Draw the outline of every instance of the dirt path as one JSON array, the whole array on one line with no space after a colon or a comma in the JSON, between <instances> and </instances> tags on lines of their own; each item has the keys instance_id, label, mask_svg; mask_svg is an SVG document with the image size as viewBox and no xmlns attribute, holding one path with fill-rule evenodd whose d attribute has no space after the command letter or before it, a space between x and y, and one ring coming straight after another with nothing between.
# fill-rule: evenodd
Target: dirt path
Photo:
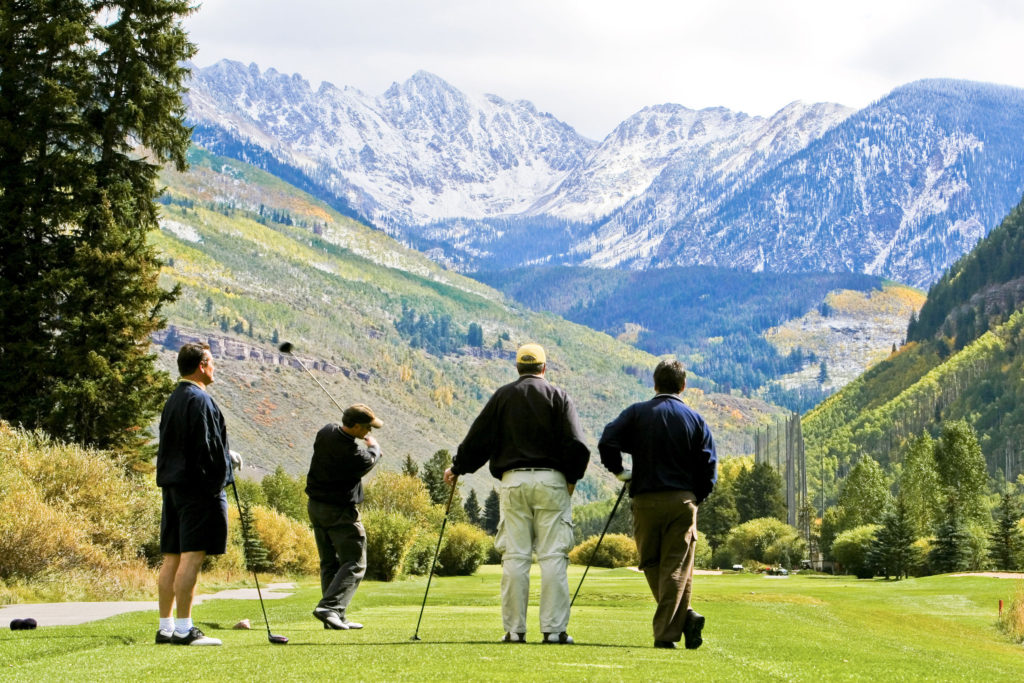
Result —
<instances>
[{"instance_id":1,"label":"dirt path","mask_svg":"<svg viewBox=\"0 0 1024 683\"><path fill-rule=\"evenodd\" d=\"M960 577L965 577L970 576L1009 579L1019 579L1024 580L1024 573L1006 572L967 572L963 573L950 574L951 576Z\"/></svg>"},{"instance_id":2,"label":"dirt path","mask_svg":"<svg viewBox=\"0 0 1024 683\"><path fill-rule=\"evenodd\" d=\"M154 621L157 617L158 603L154 601L119 601L117 602L76 602L54 603L19 604L0 607L0 626L7 627L13 619L35 618L39 626L74 625L102 619L124 613L138 611L154 611ZM255 588L226 590L213 594L196 596L193 605L212 599L238 599L257 600L259 596ZM280 599L288 597L293 594L285 591L296 588L294 583L274 583L262 588L262 596L264 600Z\"/></svg>"}]
</instances>

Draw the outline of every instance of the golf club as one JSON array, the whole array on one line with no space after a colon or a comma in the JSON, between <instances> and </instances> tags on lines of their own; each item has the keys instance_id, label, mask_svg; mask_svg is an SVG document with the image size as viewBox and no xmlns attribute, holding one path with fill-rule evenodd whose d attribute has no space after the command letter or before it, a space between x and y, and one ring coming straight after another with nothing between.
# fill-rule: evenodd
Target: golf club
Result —
<instances>
[{"instance_id":1,"label":"golf club","mask_svg":"<svg viewBox=\"0 0 1024 683\"><path fill-rule=\"evenodd\" d=\"M269 624L256 572L254 568L252 571L258 594L267 630L268 640L271 644L287 644L289 639L285 636L272 634L270 630ZM243 541L243 545L248 545L248 533L241 507L236 485L232 479L232 486L242 528Z\"/></svg>"},{"instance_id":2,"label":"golf club","mask_svg":"<svg viewBox=\"0 0 1024 683\"><path fill-rule=\"evenodd\" d=\"M418 635L418 632L422 618L424 609L429 591L431 581L434 571L439 553L444 532L448 519L449 513L457 486L458 476L456 475L452 483L451 491L444 515L438 541L428 579L421 609L417 623L415 633L410 640L417 641L421 640Z\"/></svg>"},{"instance_id":3,"label":"golf club","mask_svg":"<svg viewBox=\"0 0 1024 683\"><path fill-rule=\"evenodd\" d=\"M579 592L585 578L607 531L628 486L628 481L623 486L611 512L599 539L592 552L580 581L570 603L571 608Z\"/></svg>"},{"instance_id":4,"label":"golf club","mask_svg":"<svg viewBox=\"0 0 1024 683\"><path fill-rule=\"evenodd\" d=\"M289 342L284 342L279 345L279 351L290 356L296 360L305 372L309 375L340 410L344 413L344 409L308 369L298 357L293 354L294 345Z\"/></svg>"}]
</instances>

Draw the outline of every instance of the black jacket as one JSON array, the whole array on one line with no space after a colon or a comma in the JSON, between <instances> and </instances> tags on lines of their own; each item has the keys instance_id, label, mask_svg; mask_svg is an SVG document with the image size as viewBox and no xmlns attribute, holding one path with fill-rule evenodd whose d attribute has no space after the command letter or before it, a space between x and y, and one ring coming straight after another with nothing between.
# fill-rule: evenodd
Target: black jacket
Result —
<instances>
[{"instance_id":1,"label":"black jacket","mask_svg":"<svg viewBox=\"0 0 1024 683\"><path fill-rule=\"evenodd\" d=\"M690 408L676 395L660 394L648 401L633 404L606 426L599 442L600 458L606 468L616 474L623 471L621 452L632 454L632 478L629 489L631 496L657 491L686 490L693 492L699 504L710 494L717 480L717 457L710 429L701 416Z\"/></svg>"},{"instance_id":2,"label":"black jacket","mask_svg":"<svg viewBox=\"0 0 1024 683\"><path fill-rule=\"evenodd\" d=\"M491 474L499 480L507 470L524 467L552 468L563 473L568 483L574 483L582 477L589 461L589 450L585 444L574 405L564 390L556 387L540 376L524 375L515 381L497 389L473 423L453 459L452 471L455 475L474 472L489 460Z\"/></svg>"},{"instance_id":3,"label":"black jacket","mask_svg":"<svg viewBox=\"0 0 1024 683\"><path fill-rule=\"evenodd\" d=\"M192 489L202 493L217 494L233 481L226 424L222 414L211 396L195 383L183 380L179 382L164 406L160 421L156 476L158 487L175 486Z\"/></svg>"},{"instance_id":4,"label":"black jacket","mask_svg":"<svg viewBox=\"0 0 1024 683\"><path fill-rule=\"evenodd\" d=\"M363 489L361 480L377 463L382 455L379 446L367 447L360 446L354 437L344 432L339 424L328 424L318 432L314 443L313 454L306 482L306 493L310 499L323 503L341 506L353 505L363 502Z\"/></svg>"}]
</instances>

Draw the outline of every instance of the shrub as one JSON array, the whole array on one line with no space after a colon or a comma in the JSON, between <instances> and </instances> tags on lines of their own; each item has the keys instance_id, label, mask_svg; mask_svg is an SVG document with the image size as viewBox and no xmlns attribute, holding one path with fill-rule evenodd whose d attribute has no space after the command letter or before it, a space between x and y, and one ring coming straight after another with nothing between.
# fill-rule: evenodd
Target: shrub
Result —
<instances>
[{"instance_id":1,"label":"shrub","mask_svg":"<svg viewBox=\"0 0 1024 683\"><path fill-rule=\"evenodd\" d=\"M485 558L488 536L485 531L475 525L464 522L458 522L447 529L438 557L437 574L443 576L467 576L473 574Z\"/></svg>"},{"instance_id":2,"label":"shrub","mask_svg":"<svg viewBox=\"0 0 1024 683\"><path fill-rule=\"evenodd\" d=\"M489 565L500 565L502 561L502 555L495 546L494 540L493 536L488 535L486 544L484 564Z\"/></svg>"},{"instance_id":3,"label":"shrub","mask_svg":"<svg viewBox=\"0 0 1024 683\"><path fill-rule=\"evenodd\" d=\"M6 512L0 515L0 578L16 577L31 579L45 572L69 572L76 569L83 576L92 572L107 572L134 565L143 554L142 550L158 531L160 496L151 479L130 475L125 461L112 454L57 442L42 433L15 429L0 420L0 509Z\"/></svg>"},{"instance_id":4,"label":"shrub","mask_svg":"<svg viewBox=\"0 0 1024 683\"><path fill-rule=\"evenodd\" d=\"M416 536L406 557L404 564L404 574L423 576L428 574L436 550L437 538L424 531L420 531Z\"/></svg>"},{"instance_id":5,"label":"shrub","mask_svg":"<svg viewBox=\"0 0 1024 683\"><path fill-rule=\"evenodd\" d=\"M416 538L416 525L412 520L397 512L389 512L377 509L363 511L362 519L367 535L367 578L386 581L392 581L400 575L403 568L405 559Z\"/></svg>"},{"instance_id":6,"label":"shrub","mask_svg":"<svg viewBox=\"0 0 1024 683\"><path fill-rule=\"evenodd\" d=\"M710 545L701 536L696 545L694 567L702 569L710 569L712 566L712 551Z\"/></svg>"},{"instance_id":7,"label":"shrub","mask_svg":"<svg viewBox=\"0 0 1024 683\"><path fill-rule=\"evenodd\" d=\"M832 555L847 571L862 579L874 577L875 569L869 562L869 553L874 543L874 537L881 525L869 524L856 527L843 532L838 535L832 545Z\"/></svg>"},{"instance_id":8,"label":"shrub","mask_svg":"<svg viewBox=\"0 0 1024 683\"><path fill-rule=\"evenodd\" d=\"M1019 643L1024 643L1024 583L1018 583L1014 597L1010 601L999 616L998 626L1012 641Z\"/></svg>"},{"instance_id":9,"label":"shrub","mask_svg":"<svg viewBox=\"0 0 1024 683\"><path fill-rule=\"evenodd\" d=\"M630 566L635 566L639 560L635 542L632 538L623 534L606 534L595 556L591 559L600 536L595 535L585 540L570 551L569 558L573 564L585 565L589 563L591 566L612 568Z\"/></svg>"},{"instance_id":10,"label":"shrub","mask_svg":"<svg viewBox=\"0 0 1024 683\"><path fill-rule=\"evenodd\" d=\"M766 517L750 520L732 529L729 533L724 546L728 552L728 562L725 566L744 563L749 560L770 564L778 564L786 558L799 558L804 556L805 543L796 529L773 517Z\"/></svg>"},{"instance_id":11,"label":"shrub","mask_svg":"<svg viewBox=\"0 0 1024 683\"><path fill-rule=\"evenodd\" d=\"M365 513L372 510L390 513L396 513L422 525L427 523L432 517L432 504L425 485L419 478L395 472L380 471L373 479L365 485L362 509Z\"/></svg>"},{"instance_id":12,"label":"shrub","mask_svg":"<svg viewBox=\"0 0 1024 683\"><path fill-rule=\"evenodd\" d=\"M252 506L255 531L267 552L267 559L275 573L284 573L315 574L319 572L319 559L313 534L309 526L275 510L259 506ZM240 528L240 524L236 520L236 525Z\"/></svg>"}]
</instances>

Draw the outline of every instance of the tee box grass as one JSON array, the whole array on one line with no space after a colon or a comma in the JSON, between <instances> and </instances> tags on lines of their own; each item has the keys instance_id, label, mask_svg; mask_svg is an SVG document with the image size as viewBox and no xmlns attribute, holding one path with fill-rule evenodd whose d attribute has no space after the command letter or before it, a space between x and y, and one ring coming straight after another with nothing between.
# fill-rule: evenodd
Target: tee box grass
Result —
<instances>
[{"instance_id":1,"label":"tee box grass","mask_svg":"<svg viewBox=\"0 0 1024 683\"><path fill-rule=\"evenodd\" d=\"M862 680L941 680L1020 681L1024 672L1024 648L1007 640L995 627L999 600L1009 601L1018 585L1012 580L978 577L932 577L895 582L814 575L775 577L746 574L694 577L694 607L707 617L703 645L698 651L653 649L651 622L654 606L643 575L631 569L591 569L577 599L569 627L575 646L541 645L536 616L541 577L533 569L527 645L500 644L500 567L484 566L472 577L434 577L416 643L412 640L426 582L424 577L387 583L363 582L348 613L367 627L358 631L326 631L310 614L320 594L317 586L306 580L290 598L266 601L272 632L290 637L289 645L270 645L256 600L211 600L195 608L196 623L208 634L224 640L223 647L195 648L153 644L157 614L133 613L85 625L0 633L0 680L256 680L475 681ZM570 590L574 590L583 570L575 566L570 569ZM253 622L252 631L230 630L243 617Z\"/></svg>"}]
</instances>

